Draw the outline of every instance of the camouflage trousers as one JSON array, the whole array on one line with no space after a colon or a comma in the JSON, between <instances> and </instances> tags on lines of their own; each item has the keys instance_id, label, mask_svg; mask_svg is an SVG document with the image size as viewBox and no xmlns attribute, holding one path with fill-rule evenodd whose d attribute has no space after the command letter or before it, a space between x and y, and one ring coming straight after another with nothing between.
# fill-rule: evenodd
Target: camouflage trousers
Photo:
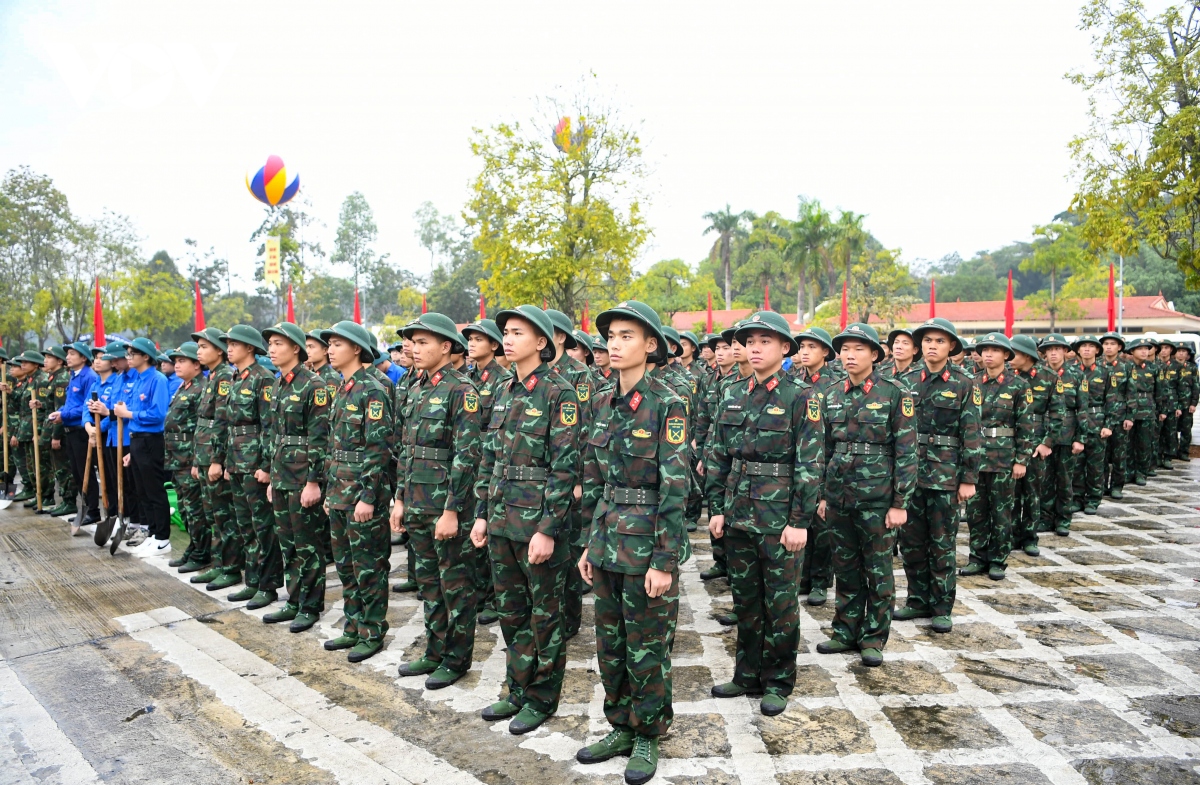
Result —
<instances>
[{"instance_id":1,"label":"camouflage trousers","mask_svg":"<svg viewBox=\"0 0 1200 785\"><path fill-rule=\"evenodd\" d=\"M1048 532L1060 526L1069 526L1071 520L1074 497L1073 483L1077 456L1072 453L1072 444L1053 445L1053 452L1048 459L1040 501L1041 507L1041 515L1039 531Z\"/></svg>"},{"instance_id":2,"label":"camouflage trousers","mask_svg":"<svg viewBox=\"0 0 1200 785\"><path fill-rule=\"evenodd\" d=\"M476 593L479 610L487 609L494 610L495 606L495 596L494 579L490 551L486 547L474 549L475 566L474 570ZM412 564L410 560L410 569Z\"/></svg>"},{"instance_id":3,"label":"camouflage trousers","mask_svg":"<svg viewBox=\"0 0 1200 785\"><path fill-rule=\"evenodd\" d=\"M579 631L582 620L582 609L583 583L581 575L576 567L572 566L567 571L562 602L562 617L564 641L574 637ZM570 550L570 565L577 565L584 551L584 535L580 502L573 500L568 514Z\"/></svg>"},{"instance_id":4,"label":"camouflage trousers","mask_svg":"<svg viewBox=\"0 0 1200 785\"><path fill-rule=\"evenodd\" d=\"M954 604L956 591L956 539L959 522L957 492L920 488L916 488L909 507L907 521L899 530L899 549L907 579L907 606L921 610L928 610L935 616L950 616Z\"/></svg>"},{"instance_id":5,"label":"camouflage trousers","mask_svg":"<svg viewBox=\"0 0 1200 785\"><path fill-rule=\"evenodd\" d=\"M234 516L245 549L245 585L262 591L275 590L283 586L283 562L270 503L267 499L267 485L261 483L251 474L230 472Z\"/></svg>"},{"instance_id":6,"label":"camouflage trousers","mask_svg":"<svg viewBox=\"0 0 1200 785\"><path fill-rule=\"evenodd\" d=\"M1075 457L1075 467L1072 481L1075 506L1082 508L1099 505L1104 492L1104 469L1110 437L1103 439L1097 433L1088 436L1084 452Z\"/></svg>"},{"instance_id":7,"label":"camouflage trousers","mask_svg":"<svg viewBox=\"0 0 1200 785\"><path fill-rule=\"evenodd\" d=\"M696 467L697 459L689 458L689 472L690 476L689 493L685 510L684 520L687 525L696 525L701 517L703 500L703 480Z\"/></svg>"},{"instance_id":8,"label":"camouflage trousers","mask_svg":"<svg viewBox=\"0 0 1200 785\"><path fill-rule=\"evenodd\" d=\"M645 591L645 574L626 574L593 567L596 626L596 646L601 681L605 694L603 706L606 718L615 729L628 728L639 734L657 737L665 735L673 720L671 656L679 606L679 571L673 573L671 587L659 598L650 598Z\"/></svg>"},{"instance_id":9,"label":"camouflage trousers","mask_svg":"<svg viewBox=\"0 0 1200 785\"><path fill-rule=\"evenodd\" d=\"M796 657L799 641L798 588L801 554L787 551L781 543L781 535L761 535L730 528L725 530L728 563L728 575L737 623L737 639L733 683L754 690L788 697L793 690L796 676Z\"/></svg>"},{"instance_id":10,"label":"camouflage trousers","mask_svg":"<svg viewBox=\"0 0 1200 785\"><path fill-rule=\"evenodd\" d=\"M1106 451L1106 479L1105 490L1109 493L1115 489L1122 489L1127 479L1128 473L1129 433L1119 424L1107 440Z\"/></svg>"},{"instance_id":11,"label":"camouflage trousers","mask_svg":"<svg viewBox=\"0 0 1200 785\"><path fill-rule=\"evenodd\" d=\"M537 565L528 562L528 544L490 533L488 541L495 583L496 606L506 647L506 680L510 702L518 706L527 706L547 714L555 713L559 704L566 661L566 651L560 605L567 571L575 566L569 563L570 545L565 535L556 538L554 551L550 559Z\"/></svg>"},{"instance_id":12,"label":"camouflage trousers","mask_svg":"<svg viewBox=\"0 0 1200 785\"><path fill-rule=\"evenodd\" d=\"M1126 477L1131 480L1145 479L1149 474L1157 469L1157 455L1156 451L1158 434L1158 422L1156 417L1153 419L1135 420L1133 429L1129 432L1131 453L1130 470Z\"/></svg>"},{"instance_id":13,"label":"camouflage trousers","mask_svg":"<svg viewBox=\"0 0 1200 785\"><path fill-rule=\"evenodd\" d=\"M1169 461L1170 457L1178 454L1178 437L1176 417L1173 410L1167 412L1167 418L1160 422L1156 459L1161 463Z\"/></svg>"},{"instance_id":14,"label":"camouflage trousers","mask_svg":"<svg viewBox=\"0 0 1200 785\"><path fill-rule=\"evenodd\" d=\"M1188 411L1186 405L1177 421L1177 432L1178 456L1185 459L1189 459L1189 450L1192 440L1192 430L1194 418L1194 414Z\"/></svg>"},{"instance_id":15,"label":"camouflage trousers","mask_svg":"<svg viewBox=\"0 0 1200 785\"><path fill-rule=\"evenodd\" d=\"M171 470L171 477L176 493L179 513L189 535L190 541L183 555L184 560L206 565L212 561L212 541L211 532L206 523L203 507L201 485L200 480L192 477L190 467Z\"/></svg>"},{"instance_id":16,"label":"camouflage trousers","mask_svg":"<svg viewBox=\"0 0 1200 785\"><path fill-rule=\"evenodd\" d=\"M886 509L839 508L829 504L826 511L826 518L832 537L836 598L831 637L838 641L861 648L883 649L889 636L894 597L894 578L892 562L892 549L896 534L885 527Z\"/></svg>"},{"instance_id":17,"label":"camouflage trousers","mask_svg":"<svg viewBox=\"0 0 1200 785\"><path fill-rule=\"evenodd\" d=\"M1025 477L1016 481L1015 489L1012 536L1013 547L1018 550L1031 545L1037 546L1041 515L1041 498L1049 459L1040 458L1035 455L1030 459Z\"/></svg>"},{"instance_id":18,"label":"camouflage trousers","mask_svg":"<svg viewBox=\"0 0 1200 785\"><path fill-rule=\"evenodd\" d=\"M20 474L22 485L27 488L33 488L33 477L25 475L28 470L25 452L25 443L19 442L15 447L10 444L9 466L10 480L15 482L15 478Z\"/></svg>"},{"instance_id":19,"label":"camouflage trousers","mask_svg":"<svg viewBox=\"0 0 1200 785\"><path fill-rule=\"evenodd\" d=\"M435 524L441 513L416 513L406 511L404 522L415 556L415 579L423 602L426 639L425 659L440 663L443 668L455 673L464 673L471 667L478 607L476 584L476 551L469 537L470 526L474 521L465 515L456 537L445 540L435 540Z\"/></svg>"},{"instance_id":20,"label":"camouflage trousers","mask_svg":"<svg viewBox=\"0 0 1200 785\"><path fill-rule=\"evenodd\" d=\"M389 590L387 579L389 570L390 536L388 521L388 506L386 502L375 505L371 518L364 522L353 521L353 509L329 509L329 519L334 563L343 588L343 611L345 618L344 634L362 641L382 643L389 626L386 618Z\"/></svg>"},{"instance_id":21,"label":"camouflage trousers","mask_svg":"<svg viewBox=\"0 0 1200 785\"><path fill-rule=\"evenodd\" d=\"M271 500L274 524L284 571L284 581L289 597L287 605L299 612L320 615L324 608L327 563L323 556L320 545L321 539L328 539L328 519L320 502L306 509L300 502L302 489L281 489L273 486Z\"/></svg>"},{"instance_id":22,"label":"camouflage trousers","mask_svg":"<svg viewBox=\"0 0 1200 785\"><path fill-rule=\"evenodd\" d=\"M39 443L36 456L32 439L28 442L24 443L27 457L29 485L31 491L35 489L40 476L41 491L43 503L52 503L54 498L54 476L51 455L48 443L44 445Z\"/></svg>"},{"instance_id":23,"label":"camouflage trousers","mask_svg":"<svg viewBox=\"0 0 1200 785\"><path fill-rule=\"evenodd\" d=\"M814 513L809 523L807 545L803 552L800 580L799 593L806 594L812 589L828 589L833 584L832 551L832 534L829 524Z\"/></svg>"},{"instance_id":24,"label":"camouflage trousers","mask_svg":"<svg viewBox=\"0 0 1200 785\"><path fill-rule=\"evenodd\" d=\"M245 565L245 548L233 512L232 489L230 482L221 477L215 483L207 479L207 466L202 466L198 469L201 476L201 496L204 514L204 525L208 533L200 532L200 536L206 536L215 541L216 547L215 555L225 574L240 573Z\"/></svg>"},{"instance_id":25,"label":"camouflage trousers","mask_svg":"<svg viewBox=\"0 0 1200 785\"><path fill-rule=\"evenodd\" d=\"M1005 569L1009 554L1013 548L1013 518L1016 482L1010 470L999 472L981 471L975 494L967 503L970 549L970 562L986 566L995 565Z\"/></svg>"},{"instance_id":26,"label":"camouflage trousers","mask_svg":"<svg viewBox=\"0 0 1200 785\"><path fill-rule=\"evenodd\" d=\"M66 448L65 440L60 440L60 447L56 450L49 447L49 439L47 445L41 449L49 450L51 467L58 490L63 503L75 505L78 496L79 488L75 481L74 474L71 468L69 452ZM48 493L52 494L52 487ZM45 483L45 474L42 479Z\"/></svg>"}]
</instances>

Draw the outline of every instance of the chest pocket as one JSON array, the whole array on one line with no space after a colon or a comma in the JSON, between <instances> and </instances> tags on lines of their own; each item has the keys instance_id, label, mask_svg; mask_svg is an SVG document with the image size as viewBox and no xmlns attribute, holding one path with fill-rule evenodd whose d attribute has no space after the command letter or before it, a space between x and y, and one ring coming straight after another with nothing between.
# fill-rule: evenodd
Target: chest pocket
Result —
<instances>
[{"instance_id":1,"label":"chest pocket","mask_svg":"<svg viewBox=\"0 0 1200 785\"><path fill-rule=\"evenodd\" d=\"M523 415L517 426L512 447L513 454L528 456L531 461L540 462L546 457L546 436L548 432L549 422L545 414L537 416Z\"/></svg>"},{"instance_id":2,"label":"chest pocket","mask_svg":"<svg viewBox=\"0 0 1200 785\"><path fill-rule=\"evenodd\" d=\"M415 430L413 437L413 444L421 446L438 446L447 439L449 427L446 421L448 413L446 407L439 405L430 406L426 405L421 410L418 417L414 418L413 426Z\"/></svg>"},{"instance_id":3,"label":"chest pocket","mask_svg":"<svg viewBox=\"0 0 1200 785\"><path fill-rule=\"evenodd\" d=\"M611 432L609 423L597 423L591 431L588 441L589 444L599 449L606 448L611 440Z\"/></svg>"},{"instance_id":4,"label":"chest pocket","mask_svg":"<svg viewBox=\"0 0 1200 785\"><path fill-rule=\"evenodd\" d=\"M629 487L658 487L657 449L658 445L657 434L652 423L635 423L627 430L622 430L617 439L610 445L610 449L619 454L623 465L620 480ZM647 436L637 437L638 432L651 434Z\"/></svg>"},{"instance_id":5,"label":"chest pocket","mask_svg":"<svg viewBox=\"0 0 1200 785\"><path fill-rule=\"evenodd\" d=\"M364 414L362 410L348 411L344 408L340 418L342 427L338 428L340 440L356 446L365 445L365 439L363 429L363 422Z\"/></svg>"},{"instance_id":6,"label":"chest pocket","mask_svg":"<svg viewBox=\"0 0 1200 785\"><path fill-rule=\"evenodd\" d=\"M786 412L778 414L774 414L765 411L760 414L754 427L756 433L752 444L746 445L750 450L758 454L777 453L790 453L792 445L792 432L790 420ZM781 407L772 404L768 409Z\"/></svg>"},{"instance_id":7,"label":"chest pocket","mask_svg":"<svg viewBox=\"0 0 1200 785\"><path fill-rule=\"evenodd\" d=\"M948 397L939 392L926 401L931 407L933 424L939 431L952 428L957 424L964 401L962 394L957 394L954 398Z\"/></svg>"},{"instance_id":8,"label":"chest pocket","mask_svg":"<svg viewBox=\"0 0 1200 785\"><path fill-rule=\"evenodd\" d=\"M488 430L497 430L503 426L508 408L508 405L499 405L494 407L489 422L487 426Z\"/></svg>"}]
</instances>

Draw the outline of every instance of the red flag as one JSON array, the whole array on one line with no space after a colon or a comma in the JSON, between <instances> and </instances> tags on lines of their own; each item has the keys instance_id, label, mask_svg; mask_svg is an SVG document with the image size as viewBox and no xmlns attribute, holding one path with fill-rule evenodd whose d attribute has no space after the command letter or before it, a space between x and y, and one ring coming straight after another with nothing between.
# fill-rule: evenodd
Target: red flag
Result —
<instances>
[{"instance_id":1,"label":"red flag","mask_svg":"<svg viewBox=\"0 0 1200 785\"><path fill-rule=\"evenodd\" d=\"M1006 337L1011 338L1013 334L1013 328L1015 315L1014 308L1012 273L1011 268L1008 273L1008 279L1006 300L1005 307L1005 333Z\"/></svg>"},{"instance_id":2,"label":"red flag","mask_svg":"<svg viewBox=\"0 0 1200 785\"><path fill-rule=\"evenodd\" d=\"M99 280L97 276L95 283L94 313L93 316L94 328L93 345L100 347L106 346L106 338L100 294ZM203 329L203 324L196 329ZM197 287L197 298L199 296Z\"/></svg>"},{"instance_id":3,"label":"red flag","mask_svg":"<svg viewBox=\"0 0 1200 785\"><path fill-rule=\"evenodd\" d=\"M1110 270L1107 311L1108 319L1108 332L1115 332L1116 326L1117 311L1115 293L1115 274L1113 265L1110 262Z\"/></svg>"},{"instance_id":4,"label":"red flag","mask_svg":"<svg viewBox=\"0 0 1200 785\"><path fill-rule=\"evenodd\" d=\"M764 310L770 311L769 290L769 282L766 282L764 290Z\"/></svg>"},{"instance_id":5,"label":"red flag","mask_svg":"<svg viewBox=\"0 0 1200 785\"><path fill-rule=\"evenodd\" d=\"M359 292L356 288L354 296L354 302L353 319L355 323L360 324L362 323Z\"/></svg>"},{"instance_id":6,"label":"red flag","mask_svg":"<svg viewBox=\"0 0 1200 785\"><path fill-rule=\"evenodd\" d=\"M707 310L706 333L710 335L713 331L713 322L712 299L711 291L709 292L707 298Z\"/></svg>"},{"instance_id":7,"label":"red flag","mask_svg":"<svg viewBox=\"0 0 1200 785\"><path fill-rule=\"evenodd\" d=\"M936 279L931 278L931 286L930 303L929 318L932 319L936 316Z\"/></svg>"},{"instance_id":8,"label":"red flag","mask_svg":"<svg viewBox=\"0 0 1200 785\"><path fill-rule=\"evenodd\" d=\"M585 303L581 320L581 329L586 333L590 332L589 327L589 303L585 299Z\"/></svg>"},{"instance_id":9,"label":"red flag","mask_svg":"<svg viewBox=\"0 0 1200 785\"><path fill-rule=\"evenodd\" d=\"M295 324L296 322L294 308L292 285L289 283L287 298L286 313L286 320L291 323Z\"/></svg>"},{"instance_id":10,"label":"red flag","mask_svg":"<svg viewBox=\"0 0 1200 785\"><path fill-rule=\"evenodd\" d=\"M546 298L544 296L543 303L543 310L546 310L548 307L548 302Z\"/></svg>"},{"instance_id":11,"label":"red flag","mask_svg":"<svg viewBox=\"0 0 1200 785\"><path fill-rule=\"evenodd\" d=\"M848 322L848 290L847 283L843 282L843 288L840 321L840 329L844 331L846 329Z\"/></svg>"},{"instance_id":12,"label":"red flag","mask_svg":"<svg viewBox=\"0 0 1200 785\"><path fill-rule=\"evenodd\" d=\"M485 297L481 292L479 302L479 319L481 320L486 318Z\"/></svg>"},{"instance_id":13,"label":"red flag","mask_svg":"<svg viewBox=\"0 0 1200 785\"><path fill-rule=\"evenodd\" d=\"M423 314L427 313L427 305L426 296L424 293L422 296L422 300L421 313Z\"/></svg>"}]
</instances>

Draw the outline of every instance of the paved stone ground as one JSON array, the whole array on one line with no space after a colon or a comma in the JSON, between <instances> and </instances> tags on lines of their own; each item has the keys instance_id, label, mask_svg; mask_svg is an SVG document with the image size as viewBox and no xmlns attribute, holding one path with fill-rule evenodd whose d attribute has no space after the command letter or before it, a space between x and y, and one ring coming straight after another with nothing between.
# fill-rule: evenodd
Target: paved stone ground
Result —
<instances>
[{"instance_id":1,"label":"paved stone ground","mask_svg":"<svg viewBox=\"0 0 1200 785\"><path fill-rule=\"evenodd\" d=\"M713 610L730 608L729 585L697 578L709 563L707 539L694 535L697 556L684 567L680 625L674 657L676 722L663 745L658 781L677 783L874 783L1200 783L1200 502L1199 462L1162 474L1118 503L1107 500L1096 516L1077 515L1069 538L1044 537L1042 557L1014 556L1007 580L961 579L953 633L937 636L922 622L895 623L884 668L865 669L851 656L816 656L815 644L825 639L833 608L803 608L798 688L785 714L764 719L751 699L713 700L708 689L732 675L733 632L712 620ZM395 666L423 648L421 617L413 595L393 596L388 650L358 667L319 647L340 625L340 590L329 591L330 608L314 631L297 636L259 622L264 611L248 612L186 583L159 559L144 561L94 548L89 539L66 537L66 525L16 508L0 513L0 783L446 783L621 782L622 760L585 768L572 761L578 746L605 733L587 599L585 632L571 642L562 709L541 730L521 738L478 719L477 711L500 696L504 657L498 627L478 630L474 671L451 689L427 693L420 678L398 679ZM959 562L965 562L966 532L962 527Z\"/></svg>"}]
</instances>

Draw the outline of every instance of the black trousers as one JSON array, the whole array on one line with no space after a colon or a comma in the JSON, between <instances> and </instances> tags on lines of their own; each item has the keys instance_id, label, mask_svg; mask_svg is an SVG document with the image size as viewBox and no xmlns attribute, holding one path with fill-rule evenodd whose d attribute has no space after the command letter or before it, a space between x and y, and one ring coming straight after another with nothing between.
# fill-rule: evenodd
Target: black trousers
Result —
<instances>
[{"instance_id":1,"label":"black trousers","mask_svg":"<svg viewBox=\"0 0 1200 785\"><path fill-rule=\"evenodd\" d=\"M124 490L124 504L120 514L128 519L132 517L135 511L136 496L134 492L133 478L131 468L122 468L118 463L116 447L104 447L105 490L108 500L106 515L114 515L118 514L118 471L123 472ZM129 450L125 449L124 454L129 454Z\"/></svg>"},{"instance_id":2,"label":"black trousers","mask_svg":"<svg viewBox=\"0 0 1200 785\"><path fill-rule=\"evenodd\" d=\"M133 475L138 494L138 505L141 515L141 522L146 525L150 536L160 540L170 538L170 510L165 484L168 480L168 475L164 467L164 438L162 433L139 433L131 433L129 450L131 457L129 471Z\"/></svg>"},{"instance_id":3,"label":"black trousers","mask_svg":"<svg viewBox=\"0 0 1200 785\"><path fill-rule=\"evenodd\" d=\"M83 427L66 427L64 437L64 446L67 452L72 473L78 487L82 488L88 448L88 435ZM91 475L88 481L85 495L85 510L78 510L79 514L98 511L99 503L98 482L96 472L96 460L93 454L92 467L88 470ZM75 503L74 498L63 502Z\"/></svg>"}]
</instances>

